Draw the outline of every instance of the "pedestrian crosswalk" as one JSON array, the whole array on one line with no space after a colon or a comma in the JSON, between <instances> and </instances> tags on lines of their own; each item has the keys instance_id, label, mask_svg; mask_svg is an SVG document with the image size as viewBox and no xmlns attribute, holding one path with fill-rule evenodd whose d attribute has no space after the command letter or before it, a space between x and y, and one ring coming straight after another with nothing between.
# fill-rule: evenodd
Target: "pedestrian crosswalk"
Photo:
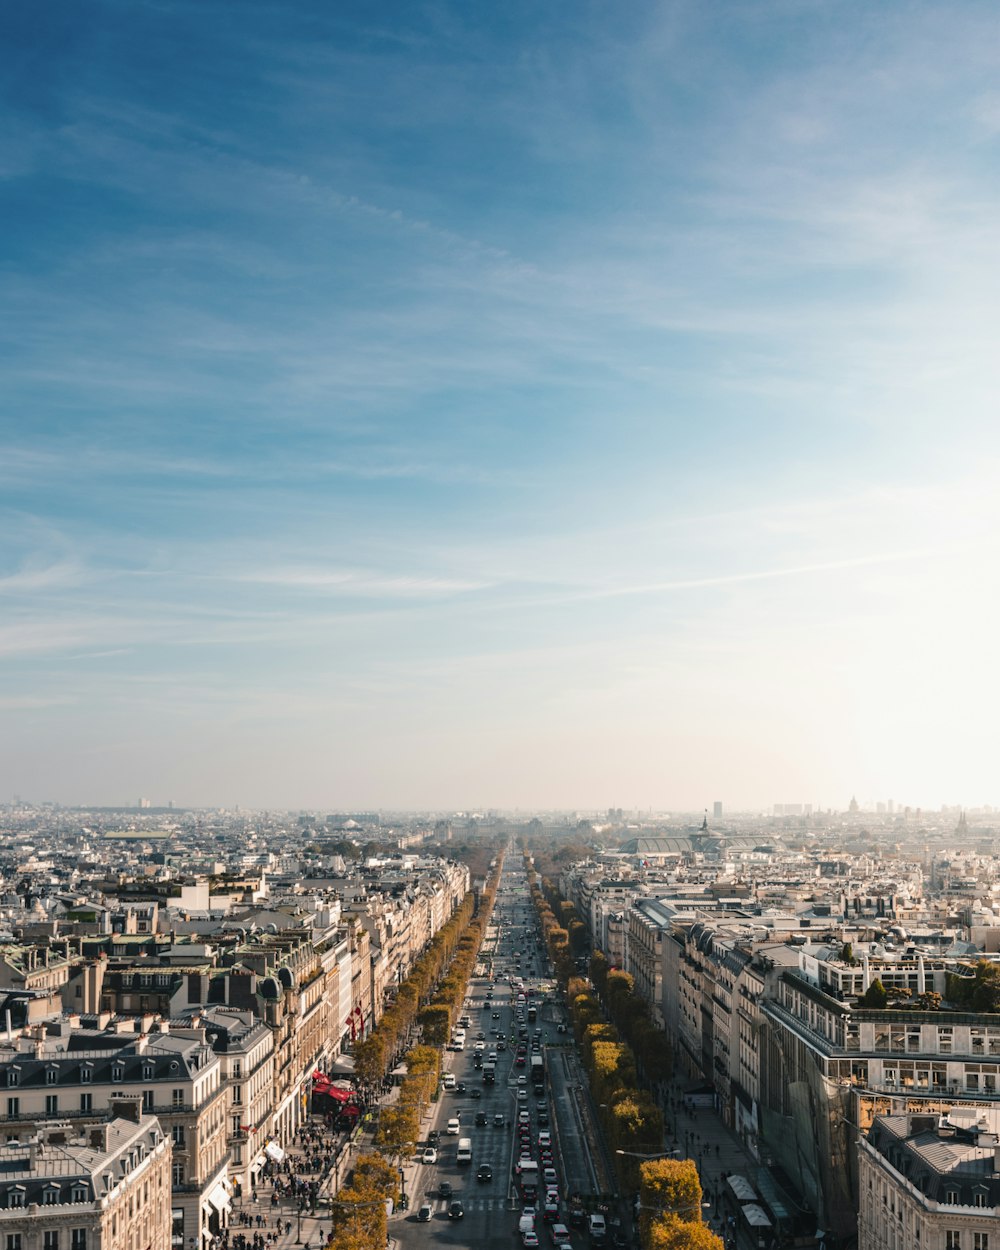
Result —
<instances>
[{"instance_id":1,"label":"pedestrian crosswalk","mask_svg":"<svg viewBox=\"0 0 1000 1250\"><path fill-rule=\"evenodd\" d=\"M450 1202L457 1198L461 1200L466 1213L474 1211L510 1211L515 1209L506 1198L501 1196L485 1197L467 1196L464 1192L456 1191L452 1198L447 1200L438 1198L430 1200L435 1212L446 1213Z\"/></svg>"}]
</instances>

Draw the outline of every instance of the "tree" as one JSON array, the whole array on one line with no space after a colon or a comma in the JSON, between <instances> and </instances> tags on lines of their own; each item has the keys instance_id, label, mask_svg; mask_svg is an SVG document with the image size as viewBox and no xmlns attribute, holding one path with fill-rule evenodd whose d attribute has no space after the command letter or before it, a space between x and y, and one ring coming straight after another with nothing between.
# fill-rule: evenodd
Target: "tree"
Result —
<instances>
[{"instance_id":1,"label":"tree","mask_svg":"<svg viewBox=\"0 0 1000 1250\"><path fill-rule=\"evenodd\" d=\"M640 1171L640 1230L643 1246L650 1250L652 1244L650 1240L651 1229L655 1219L672 1217L681 1222L698 1224L702 1222L702 1189L696 1166L691 1160L658 1159L641 1163Z\"/></svg>"},{"instance_id":2,"label":"tree","mask_svg":"<svg viewBox=\"0 0 1000 1250\"><path fill-rule=\"evenodd\" d=\"M656 1218L651 1226L649 1240L644 1243L648 1250L724 1250L724 1242L704 1224L695 1224L670 1216Z\"/></svg>"},{"instance_id":3,"label":"tree","mask_svg":"<svg viewBox=\"0 0 1000 1250\"><path fill-rule=\"evenodd\" d=\"M885 1008L888 996L884 986L880 979L876 978L872 982L860 1001L860 1006L864 1009L880 1010Z\"/></svg>"},{"instance_id":4,"label":"tree","mask_svg":"<svg viewBox=\"0 0 1000 1250\"><path fill-rule=\"evenodd\" d=\"M448 1006L442 1005L430 1005L420 1012L419 1021L422 1028L424 1043L431 1045L442 1045L447 1044L451 1021L451 1012Z\"/></svg>"}]
</instances>

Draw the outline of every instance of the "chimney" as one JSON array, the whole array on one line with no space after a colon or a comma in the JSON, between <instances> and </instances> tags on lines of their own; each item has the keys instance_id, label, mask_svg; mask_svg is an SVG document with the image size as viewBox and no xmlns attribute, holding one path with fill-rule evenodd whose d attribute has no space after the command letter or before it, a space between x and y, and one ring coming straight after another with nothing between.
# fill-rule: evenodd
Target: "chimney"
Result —
<instances>
[{"instance_id":1,"label":"chimney","mask_svg":"<svg viewBox=\"0 0 1000 1250\"><path fill-rule=\"evenodd\" d=\"M125 1096L112 1098L109 1110L111 1118L119 1118L138 1124L141 1118L141 1099Z\"/></svg>"},{"instance_id":2,"label":"chimney","mask_svg":"<svg viewBox=\"0 0 1000 1250\"><path fill-rule=\"evenodd\" d=\"M89 1129L89 1147L96 1152L103 1153L107 1153L109 1147L108 1142L109 1124L101 1124L103 1125L93 1126Z\"/></svg>"}]
</instances>

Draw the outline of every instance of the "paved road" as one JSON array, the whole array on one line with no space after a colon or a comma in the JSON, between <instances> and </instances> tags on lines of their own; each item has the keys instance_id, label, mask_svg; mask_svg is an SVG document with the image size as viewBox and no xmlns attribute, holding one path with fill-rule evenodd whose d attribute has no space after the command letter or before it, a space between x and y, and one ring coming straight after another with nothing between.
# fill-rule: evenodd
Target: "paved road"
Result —
<instances>
[{"instance_id":1,"label":"paved road","mask_svg":"<svg viewBox=\"0 0 1000 1250\"><path fill-rule=\"evenodd\" d=\"M474 1247L478 1250L510 1250L521 1245L516 1226L522 1207L515 1190L513 1171L516 1142L515 1120L519 1106L531 1110L533 1139L538 1130L536 1100L528 1086L528 1097L519 1102L517 1077L527 1071L515 1067L510 1039L517 1031L509 982L484 975L475 977L469 986L467 1013L471 1019L464 1053L446 1052L445 1068L470 1087L465 1096L442 1092L432 1121L425 1121L425 1132L434 1126L441 1134L438 1164L408 1168L407 1191L411 1196L409 1211L390 1220L390 1235L400 1250L421 1250L428 1246ZM576 1188L591 1191L585 1144L577 1131L573 1115L563 1114L579 1076L564 1064L558 1046L556 1071L549 1093L552 1128L560 1127L556 1165L563 1195ZM510 926L535 925L534 911L526 893L515 900L504 892L501 882L501 920L507 932L503 954L497 954L494 929L485 938L478 971L485 974L491 968L505 978L512 970ZM485 1087L473 1059L478 1032L484 1031L486 1051L497 1048L492 1029L501 1029L509 1048L497 1054L497 1084ZM537 1024L553 1041L570 1041L568 1035L556 1036L555 1027L562 1014L548 982ZM472 1137L473 1166L459 1168L456 1162L457 1137L445 1135L447 1118L461 1111L461 1135ZM442 1179L449 1181L466 1209L461 1221L448 1220L446 1200L435 1195ZM430 1195L434 1213L429 1223L417 1223L416 1212L425 1195ZM493 1180L482 1184L476 1180L476 1171L483 1162L492 1166ZM487 1111L491 1123L484 1127L474 1126L476 1111ZM525 949L535 950L535 937L517 940ZM504 1114L504 1127L494 1127L492 1121L497 1110ZM483 1006L487 989L495 994L487 1009ZM474 1100L470 1095L472 1089L482 1090L482 1097ZM549 1245L548 1234L540 1229L542 1245ZM553 1051L545 1050L547 1064L551 1067ZM574 1234L582 1249L584 1242L580 1234ZM499 1011L500 1019L493 1019L492 1011ZM540 967L540 955L533 964Z\"/></svg>"}]
</instances>

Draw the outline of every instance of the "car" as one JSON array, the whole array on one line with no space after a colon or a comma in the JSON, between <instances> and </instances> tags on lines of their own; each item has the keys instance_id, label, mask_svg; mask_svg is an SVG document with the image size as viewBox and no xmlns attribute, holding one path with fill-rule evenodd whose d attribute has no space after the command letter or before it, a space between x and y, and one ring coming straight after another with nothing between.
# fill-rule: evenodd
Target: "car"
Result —
<instances>
[{"instance_id":1,"label":"car","mask_svg":"<svg viewBox=\"0 0 1000 1250\"><path fill-rule=\"evenodd\" d=\"M474 1100L478 1100L482 1098L483 1092L481 1088L475 1087L469 1091L469 1096Z\"/></svg>"},{"instance_id":2,"label":"car","mask_svg":"<svg viewBox=\"0 0 1000 1250\"><path fill-rule=\"evenodd\" d=\"M532 1248L539 1247L540 1244L538 1236L534 1229L525 1229L521 1235L522 1246Z\"/></svg>"},{"instance_id":3,"label":"car","mask_svg":"<svg viewBox=\"0 0 1000 1250\"><path fill-rule=\"evenodd\" d=\"M559 1213L558 1202L546 1200L543 1207L542 1216L543 1221L550 1224L554 1224L557 1221Z\"/></svg>"},{"instance_id":4,"label":"car","mask_svg":"<svg viewBox=\"0 0 1000 1250\"><path fill-rule=\"evenodd\" d=\"M475 1043L474 1050L476 1052L481 1052L485 1050L485 1041L478 1041Z\"/></svg>"},{"instance_id":5,"label":"car","mask_svg":"<svg viewBox=\"0 0 1000 1250\"><path fill-rule=\"evenodd\" d=\"M554 1167L547 1167L543 1169L543 1180L546 1186L554 1186L558 1184L558 1177Z\"/></svg>"},{"instance_id":6,"label":"car","mask_svg":"<svg viewBox=\"0 0 1000 1250\"><path fill-rule=\"evenodd\" d=\"M588 1227L590 1236L592 1241L598 1243L602 1243L606 1240L607 1226L604 1215L600 1213L594 1213L589 1216Z\"/></svg>"},{"instance_id":7,"label":"car","mask_svg":"<svg viewBox=\"0 0 1000 1250\"><path fill-rule=\"evenodd\" d=\"M527 1090L523 1088L519 1088L517 1092L517 1099L520 1101L526 1101L527 1097Z\"/></svg>"},{"instance_id":8,"label":"car","mask_svg":"<svg viewBox=\"0 0 1000 1250\"><path fill-rule=\"evenodd\" d=\"M450 1072L444 1074L443 1079L443 1086L445 1090L452 1090L455 1088L456 1080L455 1075Z\"/></svg>"},{"instance_id":9,"label":"car","mask_svg":"<svg viewBox=\"0 0 1000 1250\"><path fill-rule=\"evenodd\" d=\"M500 1038L497 1043L497 1051L504 1051L507 1049L507 1045L504 1039Z\"/></svg>"},{"instance_id":10,"label":"car","mask_svg":"<svg viewBox=\"0 0 1000 1250\"><path fill-rule=\"evenodd\" d=\"M476 1177L478 1182L490 1182L493 1178L492 1167L488 1164L482 1164L477 1171Z\"/></svg>"},{"instance_id":11,"label":"car","mask_svg":"<svg viewBox=\"0 0 1000 1250\"><path fill-rule=\"evenodd\" d=\"M582 1228L586 1226L587 1222L586 1212L581 1206L572 1206L569 1212L567 1222L571 1228Z\"/></svg>"},{"instance_id":12,"label":"car","mask_svg":"<svg viewBox=\"0 0 1000 1250\"><path fill-rule=\"evenodd\" d=\"M460 1081L455 1085L454 1092L458 1095L464 1095L467 1091L467 1087L466 1083Z\"/></svg>"},{"instance_id":13,"label":"car","mask_svg":"<svg viewBox=\"0 0 1000 1250\"><path fill-rule=\"evenodd\" d=\"M518 1122L524 1124L530 1122L530 1113L525 1109L518 1112Z\"/></svg>"},{"instance_id":14,"label":"car","mask_svg":"<svg viewBox=\"0 0 1000 1250\"><path fill-rule=\"evenodd\" d=\"M493 1125L496 1127L504 1127L505 1123L505 1115L501 1112L496 1112L493 1117Z\"/></svg>"},{"instance_id":15,"label":"car","mask_svg":"<svg viewBox=\"0 0 1000 1250\"><path fill-rule=\"evenodd\" d=\"M484 1111L478 1111L475 1116L475 1127L482 1127L487 1125L489 1120L488 1114Z\"/></svg>"},{"instance_id":16,"label":"car","mask_svg":"<svg viewBox=\"0 0 1000 1250\"><path fill-rule=\"evenodd\" d=\"M450 1220L458 1220L463 1218L465 1213L463 1204L460 1199L455 1199L449 1205L447 1214Z\"/></svg>"},{"instance_id":17,"label":"car","mask_svg":"<svg viewBox=\"0 0 1000 1250\"><path fill-rule=\"evenodd\" d=\"M487 1061L495 1063L497 1060L497 1053L494 1051L490 1051L487 1057Z\"/></svg>"},{"instance_id":18,"label":"car","mask_svg":"<svg viewBox=\"0 0 1000 1250\"><path fill-rule=\"evenodd\" d=\"M558 1248L561 1244L570 1242L570 1229L563 1223L555 1222L549 1231L553 1241Z\"/></svg>"},{"instance_id":19,"label":"car","mask_svg":"<svg viewBox=\"0 0 1000 1250\"><path fill-rule=\"evenodd\" d=\"M431 1203L425 1201L419 1208L416 1216L417 1222L429 1222L433 1214L433 1208Z\"/></svg>"},{"instance_id":20,"label":"car","mask_svg":"<svg viewBox=\"0 0 1000 1250\"><path fill-rule=\"evenodd\" d=\"M445 1199L451 1199L453 1192L453 1187L450 1181L443 1180L439 1183L438 1192L438 1197Z\"/></svg>"},{"instance_id":21,"label":"car","mask_svg":"<svg viewBox=\"0 0 1000 1250\"><path fill-rule=\"evenodd\" d=\"M446 1132L449 1135L458 1135L460 1131L460 1121L459 1117L452 1117L447 1121Z\"/></svg>"},{"instance_id":22,"label":"car","mask_svg":"<svg viewBox=\"0 0 1000 1250\"><path fill-rule=\"evenodd\" d=\"M492 1011L492 1019L497 1020L501 1018L501 1013L498 1011Z\"/></svg>"},{"instance_id":23,"label":"car","mask_svg":"<svg viewBox=\"0 0 1000 1250\"><path fill-rule=\"evenodd\" d=\"M440 1132L437 1130L430 1130L427 1135L427 1144L432 1146L438 1144L440 1140Z\"/></svg>"},{"instance_id":24,"label":"car","mask_svg":"<svg viewBox=\"0 0 1000 1250\"><path fill-rule=\"evenodd\" d=\"M551 1132L547 1130L543 1130L538 1133L538 1142L539 1146L547 1146L551 1145L552 1139Z\"/></svg>"},{"instance_id":25,"label":"car","mask_svg":"<svg viewBox=\"0 0 1000 1250\"><path fill-rule=\"evenodd\" d=\"M485 1041L485 1034L482 1030L477 1033L477 1041Z\"/></svg>"},{"instance_id":26,"label":"car","mask_svg":"<svg viewBox=\"0 0 1000 1250\"><path fill-rule=\"evenodd\" d=\"M436 1147L428 1147L422 1152L421 1161L424 1164L436 1164L438 1161L438 1153Z\"/></svg>"},{"instance_id":27,"label":"car","mask_svg":"<svg viewBox=\"0 0 1000 1250\"><path fill-rule=\"evenodd\" d=\"M523 1074L518 1076L517 1081L518 1086L525 1086L527 1082L527 1077Z\"/></svg>"}]
</instances>

